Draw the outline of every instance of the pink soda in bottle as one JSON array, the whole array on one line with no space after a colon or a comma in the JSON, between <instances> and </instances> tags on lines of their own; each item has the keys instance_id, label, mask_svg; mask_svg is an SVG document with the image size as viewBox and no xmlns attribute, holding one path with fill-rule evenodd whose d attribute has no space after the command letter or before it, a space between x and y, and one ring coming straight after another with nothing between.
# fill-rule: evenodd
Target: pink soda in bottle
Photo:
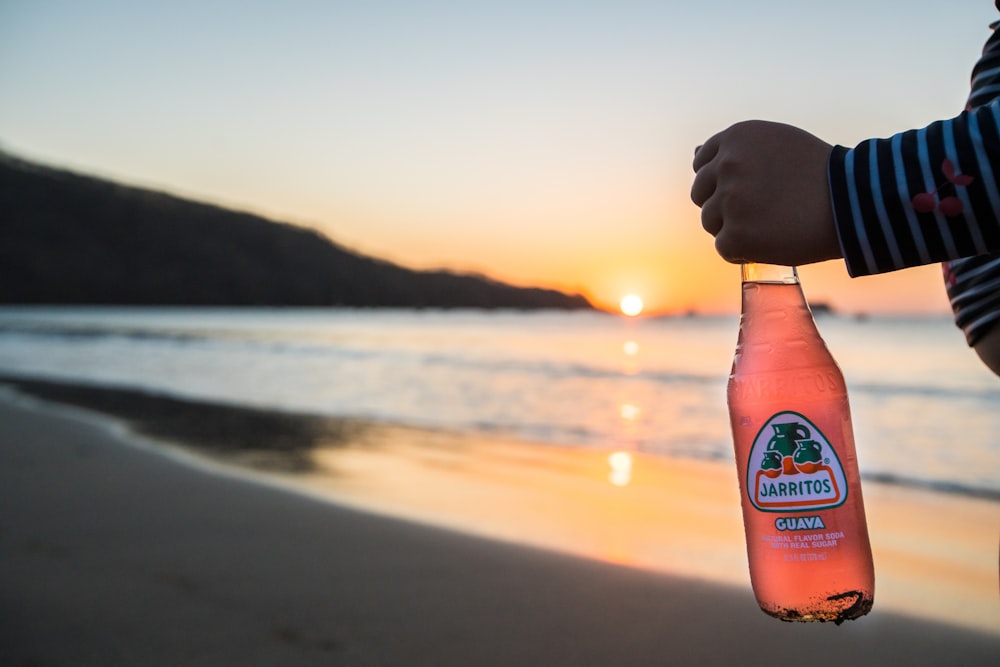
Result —
<instances>
[{"instance_id":1,"label":"pink soda in bottle","mask_svg":"<svg viewBox=\"0 0 1000 667\"><path fill-rule=\"evenodd\" d=\"M741 494L749 566L753 589L762 611L785 621L832 621L838 623L865 615L873 605L874 574L846 387L841 371L820 336L794 267L746 263L742 268L742 310L738 341L727 392Z\"/></svg>"}]
</instances>

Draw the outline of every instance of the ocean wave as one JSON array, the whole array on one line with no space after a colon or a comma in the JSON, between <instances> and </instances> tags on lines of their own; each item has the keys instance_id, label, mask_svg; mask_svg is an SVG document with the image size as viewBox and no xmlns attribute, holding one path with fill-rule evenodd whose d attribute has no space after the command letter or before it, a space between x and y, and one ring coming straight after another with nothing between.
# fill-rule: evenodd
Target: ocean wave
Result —
<instances>
[{"instance_id":1,"label":"ocean wave","mask_svg":"<svg viewBox=\"0 0 1000 667\"><path fill-rule=\"evenodd\" d=\"M868 472L861 475L863 480L888 485L934 492L952 495L958 495L1000 502L1000 488L990 487L945 480L938 480L906 476L887 472Z\"/></svg>"},{"instance_id":2,"label":"ocean wave","mask_svg":"<svg viewBox=\"0 0 1000 667\"><path fill-rule=\"evenodd\" d=\"M596 364L510 357L495 353L485 356L463 354L453 350L445 352L384 348L375 349L353 343L343 344L327 341L298 340L266 336L249 336L238 331L158 328L79 324L10 322L0 324L0 335L63 339L68 341L110 339L142 343L165 343L187 345L215 345L246 348L281 355L311 355L355 359L395 358L412 364L488 373L518 373L553 380L576 378L587 379L617 379L628 378L670 386L686 384L709 385L725 383L726 378L719 374L704 374L657 369L642 369L629 374L620 367ZM870 395L880 397L910 397L984 401L1000 406L1000 388L877 382L849 383L851 395Z\"/></svg>"},{"instance_id":3,"label":"ocean wave","mask_svg":"<svg viewBox=\"0 0 1000 667\"><path fill-rule=\"evenodd\" d=\"M451 354L432 353L417 356L413 359L422 364L468 370L481 371L492 375L498 372L519 373L538 376L549 379L566 379L570 378L591 379L620 379L627 378L671 385L690 383L695 384L715 384L726 380L717 375L712 375L671 371L640 371L632 374L616 367L571 362L565 363L547 361L497 357L491 358L472 358Z\"/></svg>"},{"instance_id":4,"label":"ocean wave","mask_svg":"<svg viewBox=\"0 0 1000 667\"><path fill-rule=\"evenodd\" d=\"M79 325L67 325L24 323L0 323L0 335L12 335L73 340L80 339L125 339L143 341L152 341L189 342L205 340L211 337L204 334L184 331L152 330L144 328Z\"/></svg>"},{"instance_id":5,"label":"ocean wave","mask_svg":"<svg viewBox=\"0 0 1000 667\"><path fill-rule=\"evenodd\" d=\"M84 340L122 340L130 342L228 346L231 352L240 347L281 355L309 355L353 358L394 358L415 364L489 373L513 372L553 379L577 378L590 379L612 379L631 377L666 384L719 382L719 376L656 370L646 370L631 375L620 368L577 362L562 363L543 360L532 360L496 354L484 357L472 356L451 350L447 352L414 350L393 347L374 349L356 343L340 344L333 342L286 339L266 336L251 336L235 331L207 330L153 329L142 327L76 324L31 323L0 323L0 336L22 336L27 338L58 339L69 341Z\"/></svg>"},{"instance_id":6,"label":"ocean wave","mask_svg":"<svg viewBox=\"0 0 1000 667\"><path fill-rule=\"evenodd\" d=\"M920 398L973 400L991 402L1000 409L1000 388L995 389L982 387L950 386L945 384L933 385L877 383L850 383L848 389L853 394L868 394L880 397L916 397Z\"/></svg>"}]
</instances>

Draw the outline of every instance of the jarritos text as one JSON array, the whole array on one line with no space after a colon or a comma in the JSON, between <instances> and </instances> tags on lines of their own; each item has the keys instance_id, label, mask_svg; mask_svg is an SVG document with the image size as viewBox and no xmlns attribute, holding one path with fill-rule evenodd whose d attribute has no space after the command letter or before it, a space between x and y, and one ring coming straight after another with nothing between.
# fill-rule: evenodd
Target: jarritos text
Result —
<instances>
[{"instance_id":1,"label":"jarritos text","mask_svg":"<svg viewBox=\"0 0 1000 667\"><path fill-rule=\"evenodd\" d=\"M785 411L775 414L767 420L756 436L750 452L747 471L747 493L752 504L759 510L777 512L809 511L837 507L845 502L847 494L847 483L843 468L834 448L819 428L803 415L795 412Z\"/></svg>"}]
</instances>

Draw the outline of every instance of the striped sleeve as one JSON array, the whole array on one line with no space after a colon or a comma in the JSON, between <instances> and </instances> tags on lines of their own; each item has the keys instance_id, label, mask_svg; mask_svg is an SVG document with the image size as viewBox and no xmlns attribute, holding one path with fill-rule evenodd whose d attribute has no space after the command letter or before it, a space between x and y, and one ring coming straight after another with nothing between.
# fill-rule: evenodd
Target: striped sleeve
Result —
<instances>
[{"instance_id":1,"label":"striped sleeve","mask_svg":"<svg viewBox=\"0 0 1000 667\"><path fill-rule=\"evenodd\" d=\"M828 168L832 202L840 241L849 273L853 276L876 274L924 264L1000 251L1000 190L992 165L1000 165L1000 97L956 117L883 139L870 139L851 149L838 146L831 152Z\"/></svg>"},{"instance_id":2,"label":"striped sleeve","mask_svg":"<svg viewBox=\"0 0 1000 667\"><path fill-rule=\"evenodd\" d=\"M955 315L955 323L965 334L969 346L975 346L986 332L1000 321L1000 255L993 256L979 256L954 260L944 264L943 269L946 287L951 306Z\"/></svg>"}]
</instances>

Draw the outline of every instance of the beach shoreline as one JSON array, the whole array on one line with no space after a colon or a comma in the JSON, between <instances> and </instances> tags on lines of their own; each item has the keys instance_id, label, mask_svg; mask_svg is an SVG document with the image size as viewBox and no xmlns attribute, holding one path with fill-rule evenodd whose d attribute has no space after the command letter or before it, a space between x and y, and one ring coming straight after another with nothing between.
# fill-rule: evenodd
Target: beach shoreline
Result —
<instances>
[{"instance_id":1,"label":"beach shoreline","mask_svg":"<svg viewBox=\"0 0 1000 667\"><path fill-rule=\"evenodd\" d=\"M339 496L315 482L290 495L291 481L248 473L165 448L103 419L7 392L2 401L3 503L0 542L12 566L4 584L4 642L21 656L57 655L52 632L66 631L96 657L73 664L126 664L122 660L97 661L112 654L137 656L146 648L134 638L104 635L102 623L120 623L130 606L159 619L141 635L179 633L165 622L181 610L225 630L219 636L179 641L186 651L199 642L215 643L214 651L238 650L233 634L248 618L205 620L210 604L194 592L223 586L231 597L240 589L239 610L294 609L300 621L279 623L263 633L260 664L302 664L339 657L346 664L546 664L571 662L570 638L588 649L576 664L605 664L627 654L621 664L663 664L663 651L717 665L746 654L737 646L714 646L711 637L718 624L750 643L768 636L787 645L827 649L813 664L832 664L842 642L879 653L876 631L918 647L913 664L934 664L933 657L966 653L966 664L988 664L986 658L1000 654L1000 626L962 617L997 612L995 521L990 527L992 578L989 594L979 590L985 581L974 550L940 554L912 552L912 524L932 522L941 498L930 498L904 526L895 514L922 494L891 488L888 501L866 487L873 535L897 524L875 559L909 560L905 567L879 571L879 585L905 590L911 579L956 562L962 568L911 592L915 596L940 595L949 624L921 612L903 617L879 601L873 614L830 635L830 628L777 623L758 612L747 587L680 570L668 561L659 572L642 561L642 546L656 559L670 541L675 559L687 557L683 528L636 544L636 526L624 527L657 487L680 499L718 493L725 466L694 462L694 470L719 472L716 483L674 468L674 478L647 476L649 461L635 457L630 485L609 484L606 453L568 456L543 454L523 444L496 441L471 459L463 453L459 434L419 434L414 430L353 424L335 447L321 448L320 467L339 466ZM472 530L461 513L441 514L456 503L434 492L423 506L415 493L397 487L420 470L424 491L461 479L466 483L451 492L486 494L457 508L491 507L520 517L535 507L535 531L549 531L550 543L495 529ZM733 516L726 497L704 506L722 528L698 532L705 554L725 544L722 560L711 566L732 569L732 553L739 554L739 577L746 577L741 540L732 547ZM125 584L115 564L157 574L142 600L109 595ZM392 624L397 592L415 589L439 595L409 600L422 632ZM599 523L619 527L606 554L577 549L585 528ZM366 610L343 639L317 639L326 620L356 615L357 604ZM965 521L994 520L994 503L958 498ZM466 553L470 549L519 581L511 591ZM69 631L97 598L104 600L88 631ZM229 580L224 563L237 562L252 553L244 579ZM419 573L413 569L411 537L431 552ZM668 507L639 519L639 529L678 511ZM538 512L540 498L563 498L565 505ZM87 474L94 465L123 466L120 473ZM378 550L362 545L370 530L383 536ZM409 638L379 649L378 633ZM335 591L307 584L307 580L338 579ZM692 638L680 648L672 630L680 624ZM284 476L330 478L316 467ZM510 488L543 489L515 501ZM284 650L300 652L288 663L275 656ZM404 645L424 659L402 660ZM587 511L565 514L589 496ZM621 501L621 490L638 493L631 503ZM560 551L550 547L567 539L575 546ZM344 544L358 545L356 553L342 554ZM523 616L515 629L507 611ZM559 517L564 533L550 535ZM558 646L545 645L544 628ZM242 510L228 513L219 500ZM465 583L454 591L452 576ZM387 460L402 467L384 470ZM304 532L286 535L297 524Z\"/></svg>"}]
</instances>

